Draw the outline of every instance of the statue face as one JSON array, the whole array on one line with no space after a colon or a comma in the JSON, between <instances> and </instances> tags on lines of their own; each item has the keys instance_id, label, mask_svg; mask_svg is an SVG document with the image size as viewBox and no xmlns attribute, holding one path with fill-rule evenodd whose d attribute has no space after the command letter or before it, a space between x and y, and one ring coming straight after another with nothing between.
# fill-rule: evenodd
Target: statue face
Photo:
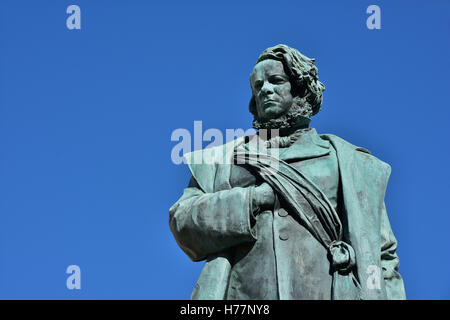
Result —
<instances>
[{"instance_id":1,"label":"statue face","mask_svg":"<svg viewBox=\"0 0 450 320\"><path fill-rule=\"evenodd\" d=\"M276 60L268 59L257 63L252 72L250 80L253 93L255 100L258 116L261 120L266 121L270 119L274 119L280 117L288 111L292 105L293 101L293 97L291 91L291 85L289 79L284 70L282 62Z\"/></svg>"}]
</instances>

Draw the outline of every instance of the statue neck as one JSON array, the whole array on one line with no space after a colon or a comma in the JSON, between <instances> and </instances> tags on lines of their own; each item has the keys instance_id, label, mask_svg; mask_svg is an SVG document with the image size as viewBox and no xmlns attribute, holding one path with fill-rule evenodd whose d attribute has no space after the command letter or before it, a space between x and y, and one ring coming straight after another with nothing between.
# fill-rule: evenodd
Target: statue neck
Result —
<instances>
[{"instance_id":1,"label":"statue neck","mask_svg":"<svg viewBox=\"0 0 450 320\"><path fill-rule=\"evenodd\" d=\"M294 123L288 128L284 128L279 130L279 135L282 136L288 136L298 130L303 129L309 128L309 124L311 120L311 119L308 118L303 116L298 116L298 117Z\"/></svg>"}]
</instances>

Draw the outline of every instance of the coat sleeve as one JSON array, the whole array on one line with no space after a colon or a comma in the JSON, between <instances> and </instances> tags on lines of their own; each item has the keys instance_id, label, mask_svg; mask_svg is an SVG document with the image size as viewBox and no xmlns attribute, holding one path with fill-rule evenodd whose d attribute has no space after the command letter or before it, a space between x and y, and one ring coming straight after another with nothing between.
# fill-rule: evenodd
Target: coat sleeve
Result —
<instances>
[{"instance_id":1,"label":"coat sleeve","mask_svg":"<svg viewBox=\"0 0 450 320\"><path fill-rule=\"evenodd\" d=\"M245 188L237 187L227 190L210 193L203 192L198 186L194 178L192 178L190 184L184 191L182 196L169 210L169 224L172 232L177 242L184 252L194 261L204 260L208 256L212 254L218 253L226 249L245 242L250 242L256 240L256 236L252 228L253 223L252 219L253 207L252 205L254 186Z\"/></svg>"},{"instance_id":2,"label":"coat sleeve","mask_svg":"<svg viewBox=\"0 0 450 320\"><path fill-rule=\"evenodd\" d=\"M403 280L398 271L399 269L399 259L396 252L397 248L397 241L392 231L386 210L385 203L383 203L381 215L381 261L382 273L385 285L387 297L388 299L397 300L401 300L406 299L406 297Z\"/></svg>"}]
</instances>

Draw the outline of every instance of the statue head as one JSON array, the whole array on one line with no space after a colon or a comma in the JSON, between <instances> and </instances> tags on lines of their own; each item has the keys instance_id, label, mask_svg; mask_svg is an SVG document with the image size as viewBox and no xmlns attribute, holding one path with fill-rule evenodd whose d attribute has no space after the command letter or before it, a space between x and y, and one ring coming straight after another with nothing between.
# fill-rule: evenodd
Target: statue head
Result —
<instances>
[{"instance_id":1,"label":"statue head","mask_svg":"<svg viewBox=\"0 0 450 320\"><path fill-rule=\"evenodd\" d=\"M250 77L252 92L249 109L254 116L253 127L257 129L287 129L293 126L308 126L310 117L318 113L321 108L324 86L318 79L318 70L314 63L316 61L305 56L297 50L285 45L281 44L264 50L258 59Z\"/></svg>"}]
</instances>

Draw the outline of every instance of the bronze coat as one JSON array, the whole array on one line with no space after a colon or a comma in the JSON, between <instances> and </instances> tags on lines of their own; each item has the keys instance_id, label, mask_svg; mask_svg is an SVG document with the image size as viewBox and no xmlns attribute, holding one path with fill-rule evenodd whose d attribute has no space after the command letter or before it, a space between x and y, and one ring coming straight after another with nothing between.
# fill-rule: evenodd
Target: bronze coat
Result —
<instances>
[{"instance_id":1,"label":"bronze coat","mask_svg":"<svg viewBox=\"0 0 450 320\"><path fill-rule=\"evenodd\" d=\"M226 249L244 242L250 242L256 239L250 227L249 212L253 209L248 206L252 188L236 188L230 189L225 180L229 179L231 152L235 145L243 142L242 138L221 146L197 151L185 156L192 174L200 187L193 193L192 188L187 188L182 196L170 209L170 227L179 245L193 261L207 260L192 294L192 299L224 299L232 266L226 253ZM398 272L399 260L396 253L397 243L390 226L384 202L386 188L391 169L389 165L369 154L367 150L357 147L334 135L320 135L322 146L330 145L336 150L344 205L342 214L345 237L355 250L356 260L356 271L361 289L360 298L365 299L405 299L403 280ZM378 271L382 279L378 286L371 281ZM227 206L235 206L241 210L235 210L236 214L229 216ZM215 212L212 220L210 212Z\"/></svg>"}]
</instances>

